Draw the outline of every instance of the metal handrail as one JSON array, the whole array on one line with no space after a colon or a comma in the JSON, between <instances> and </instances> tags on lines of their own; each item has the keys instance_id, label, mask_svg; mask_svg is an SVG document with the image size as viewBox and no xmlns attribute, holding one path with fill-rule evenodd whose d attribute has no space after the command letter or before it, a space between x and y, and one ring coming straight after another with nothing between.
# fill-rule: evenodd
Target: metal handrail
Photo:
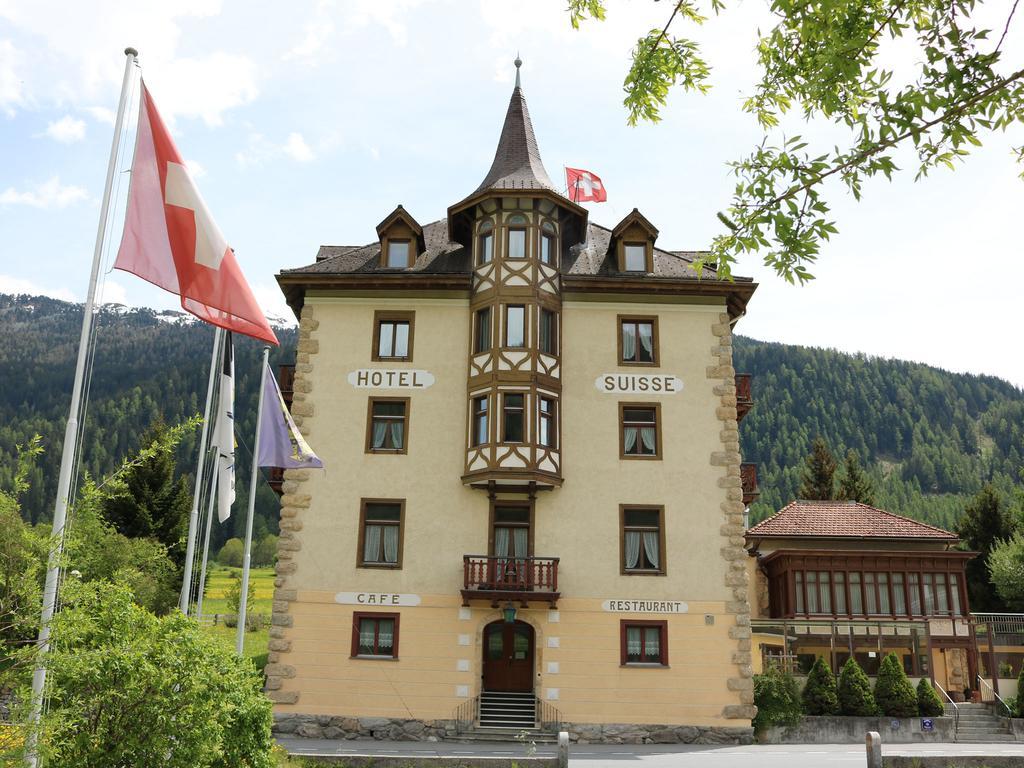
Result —
<instances>
[{"instance_id":1,"label":"metal handrail","mask_svg":"<svg viewBox=\"0 0 1024 768\"><path fill-rule=\"evenodd\" d=\"M954 742L957 742L959 717L959 708L957 704L937 681L933 681L935 685L954 708Z\"/></svg>"},{"instance_id":2,"label":"metal handrail","mask_svg":"<svg viewBox=\"0 0 1024 768\"><path fill-rule=\"evenodd\" d=\"M992 692L995 698L1005 709L1008 717L1012 717L1012 711L1008 704L1000 697L991 684L989 684L980 674L976 676L979 683L989 688Z\"/></svg>"},{"instance_id":3,"label":"metal handrail","mask_svg":"<svg viewBox=\"0 0 1024 768\"><path fill-rule=\"evenodd\" d=\"M547 729L556 734L561 730L562 716L559 710L538 696L536 697L537 707L538 725L543 729Z\"/></svg>"},{"instance_id":4,"label":"metal handrail","mask_svg":"<svg viewBox=\"0 0 1024 768\"><path fill-rule=\"evenodd\" d=\"M461 734L468 730L476 723L479 711L479 703L480 697L477 695L461 703L453 713L453 717L456 733Z\"/></svg>"}]
</instances>

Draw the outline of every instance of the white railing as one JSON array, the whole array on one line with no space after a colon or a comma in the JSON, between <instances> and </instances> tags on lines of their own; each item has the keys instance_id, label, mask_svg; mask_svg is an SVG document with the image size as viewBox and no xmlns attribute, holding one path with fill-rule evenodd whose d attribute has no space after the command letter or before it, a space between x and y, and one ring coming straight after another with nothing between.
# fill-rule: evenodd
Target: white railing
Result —
<instances>
[{"instance_id":1,"label":"white railing","mask_svg":"<svg viewBox=\"0 0 1024 768\"><path fill-rule=\"evenodd\" d=\"M954 742L957 741L959 717L959 708L957 704L937 681L933 682L947 700L954 707Z\"/></svg>"},{"instance_id":2,"label":"white railing","mask_svg":"<svg viewBox=\"0 0 1024 768\"><path fill-rule=\"evenodd\" d=\"M981 686L987 687L992 693L995 698L1002 706L1005 709L1007 717L1012 717L1013 714L1011 709L1007 703L1003 700L995 690L992 685L987 682L981 675L977 675L977 680Z\"/></svg>"}]
</instances>

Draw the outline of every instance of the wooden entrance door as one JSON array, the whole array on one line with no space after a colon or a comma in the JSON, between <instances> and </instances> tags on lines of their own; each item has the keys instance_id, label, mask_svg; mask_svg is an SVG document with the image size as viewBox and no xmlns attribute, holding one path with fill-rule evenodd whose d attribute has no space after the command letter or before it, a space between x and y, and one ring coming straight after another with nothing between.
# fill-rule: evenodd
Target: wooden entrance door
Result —
<instances>
[{"instance_id":1,"label":"wooden entrance door","mask_svg":"<svg viewBox=\"0 0 1024 768\"><path fill-rule=\"evenodd\" d=\"M531 692L533 688L534 633L531 626L521 621L510 623L499 621L487 625L484 632L483 691Z\"/></svg>"}]
</instances>

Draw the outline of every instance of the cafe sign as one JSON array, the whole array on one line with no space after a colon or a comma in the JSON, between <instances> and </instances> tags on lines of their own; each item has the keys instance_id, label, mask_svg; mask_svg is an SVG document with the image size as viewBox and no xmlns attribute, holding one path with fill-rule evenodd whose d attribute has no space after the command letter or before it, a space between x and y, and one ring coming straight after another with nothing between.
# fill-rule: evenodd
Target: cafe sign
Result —
<instances>
[{"instance_id":1,"label":"cafe sign","mask_svg":"<svg viewBox=\"0 0 1024 768\"><path fill-rule=\"evenodd\" d=\"M340 592L335 595L335 603L349 605L382 606L419 606L422 598L416 594L349 592Z\"/></svg>"},{"instance_id":2,"label":"cafe sign","mask_svg":"<svg viewBox=\"0 0 1024 768\"><path fill-rule=\"evenodd\" d=\"M683 388L683 381L675 375L658 374L605 373L596 378L594 384L597 390L606 394L633 394L656 395L669 395L679 393Z\"/></svg>"},{"instance_id":3,"label":"cafe sign","mask_svg":"<svg viewBox=\"0 0 1024 768\"><path fill-rule=\"evenodd\" d=\"M398 369L359 369L349 373L347 377L348 382L355 388L376 389L424 389L436 383L434 375L428 371L422 370Z\"/></svg>"}]
</instances>

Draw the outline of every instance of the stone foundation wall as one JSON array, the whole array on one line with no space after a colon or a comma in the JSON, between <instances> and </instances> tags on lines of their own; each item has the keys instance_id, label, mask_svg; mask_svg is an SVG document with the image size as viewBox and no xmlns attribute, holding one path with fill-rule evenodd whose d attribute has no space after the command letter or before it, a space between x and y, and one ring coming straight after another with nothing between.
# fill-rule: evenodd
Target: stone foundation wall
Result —
<instances>
[{"instance_id":1,"label":"stone foundation wall","mask_svg":"<svg viewBox=\"0 0 1024 768\"><path fill-rule=\"evenodd\" d=\"M425 721L394 718L364 718L275 713L273 731L275 735L307 738L344 740L367 739L398 741L423 741L434 742L457 739L459 734L454 720ZM584 724L562 723L560 730L567 731L572 742L583 744L706 744L739 745L753 743L753 729L741 727L718 727L652 724Z\"/></svg>"},{"instance_id":2,"label":"stone foundation wall","mask_svg":"<svg viewBox=\"0 0 1024 768\"><path fill-rule=\"evenodd\" d=\"M794 727L773 726L758 734L758 742L768 744L863 744L867 731L879 732L883 744L929 742L954 742L954 721L952 717L927 718L932 721L932 731L923 731L921 718L858 717L846 716L807 716Z\"/></svg>"}]
</instances>

